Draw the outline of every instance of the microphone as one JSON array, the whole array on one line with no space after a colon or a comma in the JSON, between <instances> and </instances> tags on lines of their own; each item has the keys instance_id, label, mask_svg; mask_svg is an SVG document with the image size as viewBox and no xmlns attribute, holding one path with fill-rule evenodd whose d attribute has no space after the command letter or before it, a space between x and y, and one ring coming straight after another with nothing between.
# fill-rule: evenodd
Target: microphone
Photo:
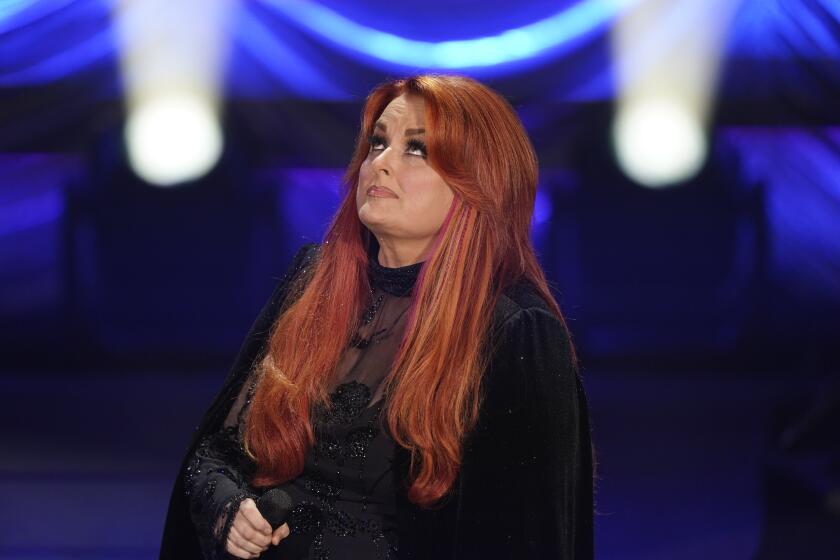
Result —
<instances>
[{"instance_id":1,"label":"microphone","mask_svg":"<svg viewBox=\"0 0 840 560\"><path fill-rule=\"evenodd\" d=\"M274 488L261 495L256 502L257 507L262 516L268 521L274 531L285 522L293 506L292 500L289 494L285 491L279 488Z\"/></svg>"}]
</instances>

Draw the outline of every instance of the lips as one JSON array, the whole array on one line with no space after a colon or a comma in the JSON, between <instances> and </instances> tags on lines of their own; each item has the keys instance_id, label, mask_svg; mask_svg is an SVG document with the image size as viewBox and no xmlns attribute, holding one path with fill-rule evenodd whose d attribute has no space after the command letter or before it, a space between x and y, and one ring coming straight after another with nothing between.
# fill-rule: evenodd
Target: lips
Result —
<instances>
[{"instance_id":1,"label":"lips","mask_svg":"<svg viewBox=\"0 0 840 560\"><path fill-rule=\"evenodd\" d=\"M396 194L391 190L386 187L381 186L377 185L372 185L367 189L366 194L373 197L392 198L398 198Z\"/></svg>"}]
</instances>

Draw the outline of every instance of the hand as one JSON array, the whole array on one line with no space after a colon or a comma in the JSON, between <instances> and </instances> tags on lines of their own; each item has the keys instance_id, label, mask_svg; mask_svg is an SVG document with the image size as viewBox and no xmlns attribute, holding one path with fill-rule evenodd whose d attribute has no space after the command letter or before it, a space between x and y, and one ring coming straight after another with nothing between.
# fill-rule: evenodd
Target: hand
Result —
<instances>
[{"instance_id":1,"label":"hand","mask_svg":"<svg viewBox=\"0 0 840 560\"><path fill-rule=\"evenodd\" d=\"M246 559L256 558L272 544L276 545L290 534L290 530L287 523L285 523L272 532L271 527L260 513L253 499L247 498L242 502L230 529L226 543L226 550L235 557Z\"/></svg>"}]
</instances>

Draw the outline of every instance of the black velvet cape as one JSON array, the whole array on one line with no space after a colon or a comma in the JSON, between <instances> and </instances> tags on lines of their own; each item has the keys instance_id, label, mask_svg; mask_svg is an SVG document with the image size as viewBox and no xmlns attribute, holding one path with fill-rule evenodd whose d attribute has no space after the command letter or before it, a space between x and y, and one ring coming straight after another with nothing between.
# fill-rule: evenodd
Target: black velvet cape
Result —
<instances>
[{"instance_id":1,"label":"black velvet cape","mask_svg":"<svg viewBox=\"0 0 840 560\"><path fill-rule=\"evenodd\" d=\"M425 559L529 559L542 558L583 560L593 558L593 482L591 436L587 399L571 347L571 338L563 323L552 314L544 300L529 285L522 283L509 287L496 305L492 329L495 350L482 380L482 401L478 424L465 440L459 475L450 494L438 508L426 511L408 501L403 491L397 494L399 557ZM160 559L200 559L201 554L184 491L184 469L200 438L219 429L250 371L264 349L269 332L297 274L315 263L319 245L309 243L300 249L251 328L222 387L193 434L174 484L160 550ZM409 453L397 445L394 465L407 481Z\"/></svg>"}]
</instances>

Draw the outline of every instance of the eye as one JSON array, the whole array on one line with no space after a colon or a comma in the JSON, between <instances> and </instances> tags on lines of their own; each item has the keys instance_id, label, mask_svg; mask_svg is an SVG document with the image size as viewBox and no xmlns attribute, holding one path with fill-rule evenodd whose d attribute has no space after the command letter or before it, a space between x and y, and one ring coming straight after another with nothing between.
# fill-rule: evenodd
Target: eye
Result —
<instances>
[{"instance_id":1,"label":"eye","mask_svg":"<svg viewBox=\"0 0 840 560\"><path fill-rule=\"evenodd\" d=\"M427 148L424 142L416 138L412 138L406 142L406 153L424 158L424 160L427 156ZM386 139L382 136L378 134L373 134L369 136L368 141L370 149L370 152L380 151L384 149L386 145ZM413 152L420 152L418 153L411 153Z\"/></svg>"},{"instance_id":2,"label":"eye","mask_svg":"<svg viewBox=\"0 0 840 560\"><path fill-rule=\"evenodd\" d=\"M427 153L427 148L424 142L415 138L413 138L408 141L406 145L408 151L419 151L419 154L412 154L414 155L418 155L426 159Z\"/></svg>"},{"instance_id":3,"label":"eye","mask_svg":"<svg viewBox=\"0 0 840 560\"><path fill-rule=\"evenodd\" d=\"M385 143L385 139L381 136L377 134L373 134L369 136L368 140L370 147L370 151L378 151L377 146L382 146L384 149Z\"/></svg>"}]
</instances>

